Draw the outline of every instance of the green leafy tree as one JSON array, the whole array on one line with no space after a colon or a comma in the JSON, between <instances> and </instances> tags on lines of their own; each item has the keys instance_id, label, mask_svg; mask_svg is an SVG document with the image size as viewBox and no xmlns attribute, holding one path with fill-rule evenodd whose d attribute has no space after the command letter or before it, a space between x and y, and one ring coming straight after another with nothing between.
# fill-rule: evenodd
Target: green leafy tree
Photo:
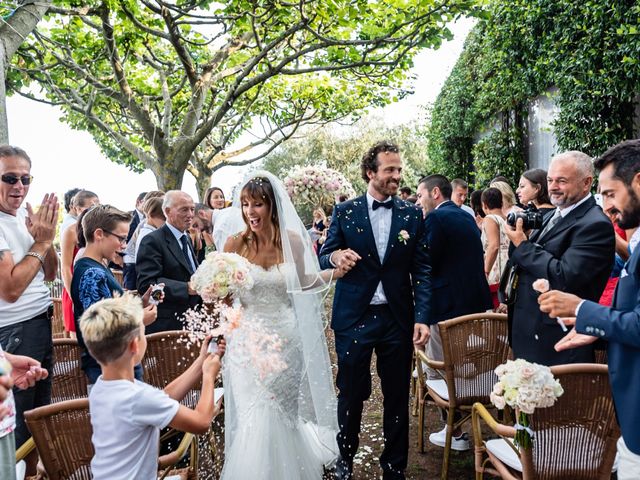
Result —
<instances>
[{"instance_id":1,"label":"green leafy tree","mask_svg":"<svg viewBox=\"0 0 640 480\"><path fill-rule=\"evenodd\" d=\"M87 0L80 7L75 0L56 0L46 20L17 54L9 86L21 94L62 108L65 120L71 127L90 131L108 158L137 170L151 169L160 189L180 188L185 170L194 175L201 193L208 185L211 173L223 166L247 164L267 155L304 125L324 123L345 118L371 105L382 106L402 95L407 72L418 49L435 48L452 35L445 25L452 19L475 8L472 0L388 0L376 2L361 0L304 0L294 3L275 0L232 0L223 3L191 0ZM34 79L45 91L40 97L23 86ZM246 131L255 135L247 141Z\"/></svg>"},{"instance_id":2,"label":"green leafy tree","mask_svg":"<svg viewBox=\"0 0 640 480\"><path fill-rule=\"evenodd\" d=\"M632 0L598 0L579 2L564 0L546 2L489 0L484 17L467 39L464 50L433 107L429 139L430 158L439 168L460 173L477 173L476 181L501 173L515 180L525 166L527 154L526 129L527 103L536 96L543 94L551 87L557 87L558 93L555 99L559 108L559 115L553 125L559 148L563 150L578 149L595 156L614 144L634 136L634 115L640 90L640 4ZM476 142L480 132L493 128L495 122L499 123L498 132Z\"/></svg>"},{"instance_id":3,"label":"green leafy tree","mask_svg":"<svg viewBox=\"0 0 640 480\"><path fill-rule=\"evenodd\" d=\"M366 186L361 176L360 164L363 154L376 142L385 139L391 140L399 145L404 163L403 184L411 187L414 191L421 176L430 170L427 154L426 132L422 126L425 122L420 120L393 127L386 126L382 117L368 116L361 119L348 129L332 126L327 126L306 131L298 138L291 139L266 157L263 167L277 176L284 178L291 169L297 166L320 165L336 170L343 174L358 193L364 192Z\"/></svg>"}]
</instances>

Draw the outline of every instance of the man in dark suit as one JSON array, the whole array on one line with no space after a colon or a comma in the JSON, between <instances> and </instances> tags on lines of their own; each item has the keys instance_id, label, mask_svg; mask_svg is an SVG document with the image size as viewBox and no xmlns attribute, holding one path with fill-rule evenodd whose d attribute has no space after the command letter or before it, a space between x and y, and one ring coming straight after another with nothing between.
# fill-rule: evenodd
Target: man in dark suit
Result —
<instances>
[{"instance_id":1,"label":"man in dark suit","mask_svg":"<svg viewBox=\"0 0 640 480\"><path fill-rule=\"evenodd\" d=\"M611 308L600 305L593 301L584 300L575 295L554 290L540 296L540 309L552 316L571 317L576 316L574 329L556 345L556 350L563 351L591 344L600 338L608 342L608 361L610 378L617 415L622 432L618 445L619 459L618 480L640 479L640 411L637 407L640 403L640 297L640 248L636 248L623 270L618 283ZM607 209L611 207L619 212L618 225L624 229L637 228L640 224L640 140L630 140L611 148L597 160L596 167L600 170L599 185Z\"/></svg>"},{"instance_id":2,"label":"man in dark suit","mask_svg":"<svg viewBox=\"0 0 640 480\"><path fill-rule=\"evenodd\" d=\"M338 361L337 386L339 390L338 401L338 422L340 430L337 438L341 456L337 465L336 478L351 479L353 458L357 451L363 403L371 394L371 357L375 349L377 360L377 369L384 397L384 411L383 424L385 447L380 459L385 479L403 479L407 463L408 443L408 412L410 373L413 344L423 345L427 342L430 298L430 269L422 213L416 206L403 201L395 196L401 179L402 163L397 146L388 142L379 142L364 155L361 165L362 176L368 183L367 194L335 206L327 239L320 255L321 268L336 267L349 271L336 285L332 318Z\"/></svg>"},{"instance_id":3,"label":"man in dark suit","mask_svg":"<svg viewBox=\"0 0 640 480\"><path fill-rule=\"evenodd\" d=\"M164 284L164 300L158 307L157 321L146 327L146 334L162 331L183 329L179 317L188 309L195 306L200 302L200 298L192 288L189 282L198 265L188 232L194 217L194 203L189 195L180 191L175 190L165 193L163 208L167 221L163 226L143 238L138 251L136 265L138 291L142 294L153 284Z\"/></svg>"},{"instance_id":4,"label":"man in dark suit","mask_svg":"<svg viewBox=\"0 0 640 480\"><path fill-rule=\"evenodd\" d=\"M598 301L613 267L615 248L615 238L611 222L597 205L590 191L593 180L593 163L590 157L576 150L560 154L553 158L548 171L548 183L551 202L557 207L555 211L547 214L543 228L533 232L529 239L523 230L522 219L518 219L515 230L510 228L505 231L515 247L510 258L510 263L517 266L518 276L515 302L512 309L510 328L512 347L515 357L545 365L552 365L593 361L593 347L589 345L573 350L558 352L553 347L565 334L557 319L538 311L537 294L531 286L536 279L548 279L551 288L575 294L583 298Z\"/></svg>"},{"instance_id":5,"label":"man in dark suit","mask_svg":"<svg viewBox=\"0 0 640 480\"><path fill-rule=\"evenodd\" d=\"M444 175L435 174L423 178L418 185L417 192L418 200L426 216L425 220L428 250L431 261L431 277L432 293L431 316L428 322L430 326L430 337L427 347L427 355L434 360L443 360L443 350L437 322L468 314L483 312L493 307L490 291L484 269L484 256L480 233L473 217L469 215L451 200L452 185ZM469 442L459 427L453 433L452 448L456 450L469 450ZM436 445L444 447L446 438L446 425L444 430L431 434L428 439ZM439 380L442 376L428 368L428 377Z\"/></svg>"},{"instance_id":6,"label":"man in dark suit","mask_svg":"<svg viewBox=\"0 0 640 480\"><path fill-rule=\"evenodd\" d=\"M132 220L129 226L129 230L127 236L127 246L124 253L123 264L123 287L128 290L133 290L136 288L137 276L135 265L135 257L134 253L135 247L135 241L131 241L133 235L144 217L142 210L143 203L147 192L141 192L136 199L135 209L130 212Z\"/></svg>"}]
</instances>

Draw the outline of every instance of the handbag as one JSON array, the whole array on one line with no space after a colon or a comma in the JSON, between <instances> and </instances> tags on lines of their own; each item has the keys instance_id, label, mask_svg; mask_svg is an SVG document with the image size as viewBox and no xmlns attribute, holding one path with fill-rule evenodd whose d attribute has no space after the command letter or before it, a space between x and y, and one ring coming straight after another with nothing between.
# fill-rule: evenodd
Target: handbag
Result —
<instances>
[{"instance_id":1,"label":"handbag","mask_svg":"<svg viewBox=\"0 0 640 480\"><path fill-rule=\"evenodd\" d=\"M511 265L510 261L508 261L501 275L498 291L498 301L507 305L511 305L515 302L519 276L518 267L515 265Z\"/></svg>"}]
</instances>

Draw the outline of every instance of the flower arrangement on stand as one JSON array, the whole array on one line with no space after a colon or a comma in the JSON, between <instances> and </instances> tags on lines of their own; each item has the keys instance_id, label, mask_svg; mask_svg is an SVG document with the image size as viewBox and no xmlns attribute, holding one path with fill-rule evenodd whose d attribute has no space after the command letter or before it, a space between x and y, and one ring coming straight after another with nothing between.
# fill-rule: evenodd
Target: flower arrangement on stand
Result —
<instances>
[{"instance_id":1,"label":"flower arrangement on stand","mask_svg":"<svg viewBox=\"0 0 640 480\"><path fill-rule=\"evenodd\" d=\"M517 417L515 441L516 445L525 449L531 449L534 433L530 427L530 416L538 408L551 407L564 391L559 381L554 378L549 367L519 359L514 361L509 360L505 364L498 366L495 370L498 380L494 387L490 397L491 402L499 409L504 409L506 405L515 409L518 415Z\"/></svg>"},{"instance_id":2,"label":"flower arrangement on stand","mask_svg":"<svg viewBox=\"0 0 640 480\"><path fill-rule=\"evenodd\" d=\"M349 181L339 172L332 169L313 166L306 167L296 167L290 171L284 180L284 184L291 199L296 207L304 206L313 208L320 207L326 207L335 204L338 197L344 195L348 198L354 198L355 192Z\"/></svg>"}]
</instances>

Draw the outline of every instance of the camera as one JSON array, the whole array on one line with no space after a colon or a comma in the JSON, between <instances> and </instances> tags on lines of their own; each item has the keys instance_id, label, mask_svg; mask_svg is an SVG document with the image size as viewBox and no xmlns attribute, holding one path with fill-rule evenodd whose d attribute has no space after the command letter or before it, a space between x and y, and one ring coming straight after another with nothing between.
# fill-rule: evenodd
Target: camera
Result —
<instances>
[{"instance_id":1,"label":"camera","mask_svg":"<svg viewBox=\"0 0 640 480\"><path fill-rule=\"evenodd\" d=\"M517 220L521 218L523 221L523 230L537 229L541 229L543 225L543 214L537 209L533 203L529 203L523 211L508 213L506 220L507 224L512 227L515 227Z\"/></svg>"}]
</instances>

